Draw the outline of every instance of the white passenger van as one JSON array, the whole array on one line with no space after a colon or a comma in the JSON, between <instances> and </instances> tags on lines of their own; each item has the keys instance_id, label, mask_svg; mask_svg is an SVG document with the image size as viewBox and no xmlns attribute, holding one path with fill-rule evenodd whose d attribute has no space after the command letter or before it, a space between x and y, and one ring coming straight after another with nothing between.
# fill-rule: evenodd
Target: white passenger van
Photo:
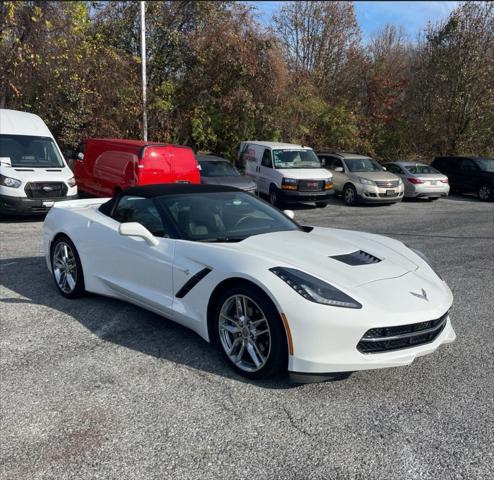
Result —
<instances>
[{"instance_id":1,"label":"white passenger van","mask_svg":"<svg viewBox=\"0 0 494 480\"><path fill-rule=\"evenodd\" d=\"M26 214L45 213L56 201L77 199L77 188L73 173L67 165L50 131L41 118L31 113L4 109L0 109L0 214Z\"/></svg>"},{"instance_id":2,"label":"white passenger van","mask_svg":"<svg viewBox=\"0 0 494 480\"><path fill-rule=\"evenodd\" d=\"M237 161L238 166L244 170L246 174L252 177L257 186L257 193L268 196L270 203L276 206L280 206L287 203L306 202L315 202L317 207L325 207L329 199L334 195L333 188L332 174L321 166L321 162L311 148L299 145L274 142L254 141L244 141L240 145Z\"/></svg>"}]
</instances>

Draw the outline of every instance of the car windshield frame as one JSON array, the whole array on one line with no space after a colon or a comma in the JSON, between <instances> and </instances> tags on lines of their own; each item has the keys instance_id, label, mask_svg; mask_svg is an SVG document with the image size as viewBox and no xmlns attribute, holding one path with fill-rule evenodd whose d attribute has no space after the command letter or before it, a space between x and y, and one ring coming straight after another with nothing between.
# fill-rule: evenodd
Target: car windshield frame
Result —
<instances>
[{"instance_id":1,"label":"car windshield frame","mask_svg":"<svg viewBox=\"0 0 494 480\"><path fill-rule=\"evenodd\" d=\"M305 149L287 148L285 149L273 149L272 151L273 165L275 169L312 169L323 168L322 163L313 150L309 148ZM293 153L295 158L296 153L299 153L300 161L296 162L293 160L289 161L283 161L278 157L282 154L287 153ZM306 159L301 158L306 156Z\"/></svg>"},{"instance_id":2,"label":"car windshield frame","mask_svg":"<svg viewBox=\"0 0 494 480\"><path fill-rule=\"evenodd\" d=\"M376 161L369 157L365 157L363 158L345 158L344 161L348 169L352 173L364 173L381 172L385 171L383 167ZM369 162L372 166L378 168L369 169L351 169L352 162ZM354 167L355 168L355 164Z\"/></svg>"},{"instance_id":3,"label":"car windshield frame","mask_svg":"<svg viewBox=\"0 0 494 480\"><path fill-rule=\"evenodd\" d=\"M490 173L494 173L494 158L478 158L475 163L476 163L482 172ZM486 167L491 167L489 168L484 168Z\"/></svg>"},{"instance_id":4,"label":"car windshield frame","mask_svg":"<svg viewBox=\"0 0 494 480\"><path fill-rule=\"evenodd\" d=\"M154 197L155 204L162 213L165 222L170 225L178 234L178 239L197 242L218 243L239 242L253 236L283 231L302 231L301 227L282 212L273 207L268 203L242 191L209 192L189 194L173 194ZM238 226L242 221L252 226ZM209 231L208 222L216 231ZM191 215L195 215L195 220L191 220ZM191 227L196 221L198 226ZM235 225L228 225L231 221ZM240 210L235 212L236 207ZM238 218L234 216L238 213Z\"/></svg>"},{"instance_id":5,"label":"car windshield frame","mask_svg":"<svg viewBox=\"0 0 494 480\"><path fill-rule=\"evenodd\" d=\"M442 173L440 172L433 167L429 165L418 164L416 165L404 165L403 167L407 173L408 173L412 175L431 174L438 174ZM411 169L428 169L431 171L414 171Z\"/></svg>"},{"instance_id":6,"label":"car windshield frame","mask_svg":"<svg viewBox=\"0 0 494 480\"><path fill-rule=\"evenodd\" d=\"M50 137L25 135L4 134L0 134L0 157L10 159L10 166L17 168L63 168L66 166L64 160L57 147L55 141ZM39 162L43 158L39 156L37 162L35 154L37 149L39 153L39 145L35 145L35 142L39 143L44 152L46 163ZM7 144L12 142L16 142L17 150L14 155L12 149L8 150Z\"/></svg>"},{"instance_id":7,"label":"car windshield frame","mask_svg":"<svg viewBox=\"0 0 494 480\"><path fill-rule=\"evenodd\" d=\"M240 177L241 175L239 171L227 160L211 160L203 159L205 160L200 159L198 162L201 168L201 175L207 178L230 177ZM223 167L226 164L230 170L230 173L221 175L215 174L208 174L207 169L205 170L203 167L204 164L209 164L207 165L214 168L214 167L219 165Z\"/></svg>"}]
</instances>

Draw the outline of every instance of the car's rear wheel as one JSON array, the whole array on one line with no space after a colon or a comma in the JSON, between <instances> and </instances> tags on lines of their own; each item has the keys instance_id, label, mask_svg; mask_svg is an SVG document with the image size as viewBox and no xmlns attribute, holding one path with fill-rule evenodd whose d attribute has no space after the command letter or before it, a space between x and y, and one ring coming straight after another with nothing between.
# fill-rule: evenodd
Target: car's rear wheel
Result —
<instances>
[{"instance_id":1,"label":"car's rear wheel","mask_svg":"<svg viewBox=\"0 0 494 480\"><path fill-rule=\"evenodd\" d=\"M479 187L478 192L478 198L482 201L488 201L492 199L493 195L493 191L492 187L488 184L484 184Z\"/></svg>"},{"instance_id":2,"label":"car's rear wheel","mask_svg":"<svg viewBox=\"0 0 494 480\"><path fill-rule=\"evenodd\" d=\"M84 278L81 264L79 256L75 247L71 240L65 236L60 236L54 242L51 252L51 263L54 281L60 293L67 298L76 298L82 295L85 291L84 282Z\"/></svg>"},{"instance_id":3,"label":"car's rear wheel","mask_svg":"<svg viewBox=\"0 0 494 480\"><path fill-rule=\"evenodd\" d=\"M230 289L224 293L218 301L215 316L215 329L219 346L225 358L235 371L248 378L256 379L269 377L285 369L287 364L287 351L286 338L283 326L276 308L264 293L256 288L247 286Z\"/></svg>"},{"instance_id":4,"label":"car's rear wheel","mask_svg":"<svg viewBox=\"0 0 494 480\"><path fill-rule=\"evenodd\" d=\"M356 190L354 186L350 184L349 184L344 187L343 194L343 198L345 202L348 206L353 206L357 204L358 203L358 199Z\"/></svg>"}]
</instances>

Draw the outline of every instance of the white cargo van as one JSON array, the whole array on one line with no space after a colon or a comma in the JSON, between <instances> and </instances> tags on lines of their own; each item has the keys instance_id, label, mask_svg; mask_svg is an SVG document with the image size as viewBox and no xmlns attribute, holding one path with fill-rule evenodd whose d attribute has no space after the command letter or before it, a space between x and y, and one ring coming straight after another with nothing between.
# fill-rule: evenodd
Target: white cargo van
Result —
<instances>
[{"instance_id":1,"label":"white cargo van","mask_svg":"<svg viewBox=\"0 0 494 480\"><path fill-rule=\"evenodd\" d=\"M73 173L67 165L58 146L48 128L40 117L30 113L4 109L0 109L0 214L30 214L46 212L55 202L77 198L77 188Z\"/></svg>"},{"instance_id":2,"label":"white cargo van","mask_svg":"<svg viewBox=\"0 0 494 480\"><path fill-rule=\"evenodd\" d=\"M253 141L245 141L240 144L237 165L244 170L246 174L252 177L257 186L257 193L268 196L270 202L277 207L287 203L306 202L315 202L317 207L325 207L329 199L334 195L332 175L329 171L322 167L321 162L311 148L299 145L275 142Z\"/></svg>"}]
</instances>

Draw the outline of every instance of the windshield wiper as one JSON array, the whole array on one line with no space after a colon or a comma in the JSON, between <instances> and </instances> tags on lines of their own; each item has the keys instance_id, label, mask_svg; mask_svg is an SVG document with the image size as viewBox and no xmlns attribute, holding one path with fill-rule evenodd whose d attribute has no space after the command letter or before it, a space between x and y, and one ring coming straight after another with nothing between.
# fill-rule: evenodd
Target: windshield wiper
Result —
<instances>
[{"instance_id":1,"label":"windshield wiper","mask_svg":"<svg viewBox=\"0 0 494 480\"><path fill-rule=\"evenodd\" d=\"M245 239L247 237L215 237L213 238L208 238L196 240L200 242L213 243L228 243L239 242Z\"/></svg>"}]
</instances>

